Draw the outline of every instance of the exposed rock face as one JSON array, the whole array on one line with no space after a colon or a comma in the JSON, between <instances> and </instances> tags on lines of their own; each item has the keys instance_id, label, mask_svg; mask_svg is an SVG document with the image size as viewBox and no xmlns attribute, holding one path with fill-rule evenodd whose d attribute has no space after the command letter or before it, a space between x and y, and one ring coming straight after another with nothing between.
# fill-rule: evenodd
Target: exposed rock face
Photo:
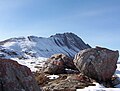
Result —
<instances>
[{"instance_id":1,"label":"exposed rock face","mask_svg":"<svg viewBox=\"0 0 120 91\"><path fill-rule=\"evenodd\" d=\"M16 61L4 59L0 59L0 91L40 91L40 89L35 80L32 74L32 73L28 67L18 64Z\"/></svg>"},{"instance_id":2,"label":"exposed rock face","mask_svg":"<svg viewBox=\"0 0 120 91\"><path fill-rule=\"evenodd\" d=\"M99 82L103 81L107 81L110 80L115 71L117 67L118 66L116 66L119 55L119 52L117 51L113 51L105 48L97 47L96 48L92 48L86 49L82 51L81 51L76 55L74 59L74 63L79 70L81 72L89 77L93 78L94 79Z\"/></svg>"},{"instance_id":3,"label":"exposed rock face","mask_svg":"<svg viewBox=\"0 0 120 91\"><path fill-rule=\"evenodd\" d=\"M75 71L76 68L74 64L72 59L67 56L63 54L54 54L56 55L52 55L46 62L44 66L43 71L46 73L52 74L56 74L65 73L65 68L70 69L74 69Z\"/></svg>"}]
</instances>

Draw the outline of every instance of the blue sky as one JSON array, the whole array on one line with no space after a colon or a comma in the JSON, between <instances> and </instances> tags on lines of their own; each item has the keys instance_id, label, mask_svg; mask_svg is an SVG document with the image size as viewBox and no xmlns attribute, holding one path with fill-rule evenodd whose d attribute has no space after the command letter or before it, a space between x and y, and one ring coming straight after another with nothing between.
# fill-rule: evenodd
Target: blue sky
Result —
<instances>
[{"instance_id":1,"label":"blue sky","mask_svg":"<svg viewBox=\"0 0 120 91\"><path fill-rule=\"evenodd\" d=\"M56 33L71 32L75 33L76 34L80 37L87 43L94 47L97 45L113 49L117 49L120 50L120 37L119 39L120 33L120 0L0 0L0 40L3 40L11 37L15 37L33 35L37 36L48 37Z\"/></svg>"}]
</instances>

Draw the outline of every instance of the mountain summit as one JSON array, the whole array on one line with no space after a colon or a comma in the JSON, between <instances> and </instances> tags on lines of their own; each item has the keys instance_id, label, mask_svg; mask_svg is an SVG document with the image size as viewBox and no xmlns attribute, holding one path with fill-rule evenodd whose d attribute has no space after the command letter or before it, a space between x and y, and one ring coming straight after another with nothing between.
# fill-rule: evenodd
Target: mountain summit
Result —
<instances>
[{"instance_id":1,"label":"mountain summit","mask_svg":"<svg viewBox=\"0 0 120 91\"><path fill-rule=\"evenodd\" d=\"M75 57L73 56L81 50L88 48L90 48L90 46L89 45L84 43L82 39L76 35L72 33L62 33L64 34L59 34L53 35L47 38L34 36L28 36L27 38L23 37L17 38L11 38L0 42L0 57L7 58L15 58L24 59L28 59L32 57L36 57L34 58L41 57L45 57L47 58L54 54L58 53L62 53L68 55L70 57Z\"/></svg>"}]
</instances>

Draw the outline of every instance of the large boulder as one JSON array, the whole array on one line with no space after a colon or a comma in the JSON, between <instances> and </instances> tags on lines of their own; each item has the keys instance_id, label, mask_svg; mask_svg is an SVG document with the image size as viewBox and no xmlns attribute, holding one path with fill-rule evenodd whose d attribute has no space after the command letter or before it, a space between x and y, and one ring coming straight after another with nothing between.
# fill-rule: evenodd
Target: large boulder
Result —
<instances>
[{"instance_id":1,"label":"large boulder","mask_svg":"<svg viewBox=\"0 0 120 91\"><path fill-rule=\"evenodd\" d=\"M63 54L56 54L54 55L53 55L46 61L44 66L43 67L43 71L46 73L53 74L57 74L64 73L67 71L64 69L68 68L66 69L71 69L75 70L76 68L74 64L72 59L67 56Z\"/></svg>"},{"instance_id":2,"label":"large boulder","mask_svg":"<svg viewBox=\"0 0 120 91\"><path fill-rule=\"evenodd\" d=\"M28 67L24 66L19 64L15 61L7 59L0 59L0 91L41 91L35 80L33 75L32 74L32 73Z\"/></svg>"},{"instance_id":3,"label":"large boulder","mask_svg":"<svg viewBox=\"0 0 120 91\"><path fill-rule=\"evenodd\" d=\"M85 75L94 79L99 82L108 81L110 80L115 71L117 67L118 66L116 66L119 55L119 52L117 51L113 51L105 48L97 47L95 48L91 48L80 51L75 57L74 59L74 63L81 73L85 74Z\"/></svg>"}]
</instances>

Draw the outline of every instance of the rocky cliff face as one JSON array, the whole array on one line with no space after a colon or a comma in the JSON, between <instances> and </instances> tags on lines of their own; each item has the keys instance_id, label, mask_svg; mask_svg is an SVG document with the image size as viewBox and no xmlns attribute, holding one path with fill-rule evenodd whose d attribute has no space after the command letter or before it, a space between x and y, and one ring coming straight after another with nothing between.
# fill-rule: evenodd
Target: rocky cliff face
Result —
<instances>
[{"instance_id":1,"label":"rocky cliff face","mask_svg":"<svg viewBox=\"0 0 120 91\"><path fill-rule=\"evenodd\" d=\"M81 50L88 48L90 48L90 46L89 45L84 43L83 40L76 35L72 33L65 33L63 34L58 34L51 36L48 38L39 37L33 36L28 36L27 38L23 37L19 38L13 38L3 41L0 42L0 57L5 58L12 58L27 59L32 58L45 57L47 58L54 54L58 53L62 53L68 55L70 57L75 57L73 56Z\"/></svg>"}]
</instances>

